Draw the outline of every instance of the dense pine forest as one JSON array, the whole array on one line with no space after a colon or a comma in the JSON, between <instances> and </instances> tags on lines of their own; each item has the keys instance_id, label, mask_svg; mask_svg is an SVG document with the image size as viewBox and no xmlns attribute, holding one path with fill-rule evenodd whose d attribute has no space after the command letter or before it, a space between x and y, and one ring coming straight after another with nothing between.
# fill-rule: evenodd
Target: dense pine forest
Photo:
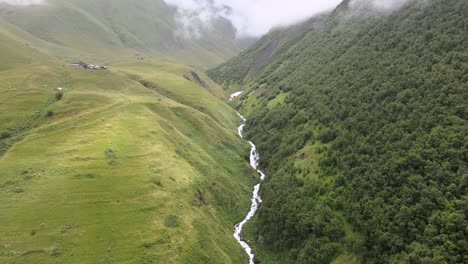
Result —
<instances>
[{"instance_id":1,"label":"dense pine forest","mask_svg":"<svg viewBox=\"0 0 468 264\"><path fill-rule=\"evenodd\" d=\"M344 1L335 11L312 19L301 25L272 32L238 57L209 71L210 77L227 88L246 90L235 105L248 117L246 136L258 145L261 155L261 166L266 169L268 176L261 192L264 201L255 220L254 235L258 244L281 253L293 263L329 263L338 259L367 263L468 263L467 221L468 207L468 50L468 1L464 0L411 1L399 10L378 10L355 1Z\"/></svg>"}]
</instances>

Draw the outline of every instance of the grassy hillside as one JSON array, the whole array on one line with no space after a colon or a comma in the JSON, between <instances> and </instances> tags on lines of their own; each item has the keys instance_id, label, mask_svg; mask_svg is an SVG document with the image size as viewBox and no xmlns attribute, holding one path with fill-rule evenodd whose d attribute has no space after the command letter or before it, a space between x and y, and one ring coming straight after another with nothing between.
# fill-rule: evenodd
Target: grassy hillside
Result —
<instances>
[{"instance_id":1,"label":"grassy hillside","mask_svg":"<svg viewBox=\"0 0 468 264\"><path fill-rule=\"evenodd\" d=\"M247 257L232 235L234 224L242 219L249 206L250 189L257 178L245 161L249 146L236 135L239 118L226 102L225 92L201 71L156 56L170 58L202 67L219 62L235 54L238 50L232 26L224 21L198 39L182 39L175 37L174 10L161 1L96 1L80 0L68 1L48 0L46 5L20 6L0 5L0 263L243 263ZM108 66L108 70L75 69L68 66L68 62L77 60ZM142 53L145 60L136 60L135 53Z\"/></svg>"},{"instance_id":2,"label":"grassy hillside","mask_svg":"<svg viewBox=\"0 0 468 264\"><path fill-rule=\"evenodd\" d=\"M119 54L124 54L128 56L138 53L161 56L175 59L183 63L203 67L221 62L235 55L240 50L233 26L226 21L220 20L212 29L203 31L200 38L189 38L177 37L175 33L179 27L174 17L175 9L166 5L163 0L146 0L142 1L118 0L103 0L99 1L83 0L66 1L62 0L47 0L44 5L16 6L0 4L0 17L10 23L10 27L14 26L51 45L60 47L59 50L52 48L48 50L52 55L73 56L81 56L90 54L94 57L111 58ZM65 48L69 52L62 52Z\"/></svg>"},{"instance_id":3,"label":"grassy hillside","mask_svg":"<svg viewBox=\"0 0 468 264\"><path fill-rule=\"evenodd\" d=\"M63 62L50 58L30 47L10 49L16 44L10 37L8 42L1 42L2 51L9 63L0 73L0 196L0 263L243 263L247 258L232 236L233 225L242 218L249 206L250 188L254 179L243 156L249 149L236 135L236 126L239 121L233 110L225 104L223 91L199 71L164 60L136 61L133 57L120 59L109 65L110 70L96 71L70 68ZM63 96L57 96L57 87L64 87ZM35 54L32 61L28 51Z\"/></svg>"},{"instance_id":4,"label":"grassy hillside","mask_svg":"<svg viewBox=\"0 0 468 264\"><path fill-rule=\"evenodd\" d=\"M32 64L49 59L49 57L42 51L38 48L43 47L41 41L37 42L31 41L34 37L31 38L27 33L12 26L7 22L1 19L0 20L0 57L2 61L0 68L1 71L13 68L17 66Z\"/></svg>"},{"instance_id":5,"label":"grassy hillside","mask_svg":"<svg viewBox=\"0 0 468 264\"><path fill-rule=\"evenodd\" d=\"M258 258L267 263L298 263L466 263L467 250L467 151L468 125L466 104L468 100L466 34L468 3L462 0L432 1L411 1L401 9L392 12L376 10L365 5L359 7L346 0L332 13L323 18L313 19L296 28L272 33L255 46L238 57L208 72L213 79L233 89L246 90L236 105L248 116L246 136L256 142L262 155L261 164L269 174L262 190L263 202L248 232L255 245ZM273 50L266 63L256 64L267 50Z\"/></svg>"}]
</instances>

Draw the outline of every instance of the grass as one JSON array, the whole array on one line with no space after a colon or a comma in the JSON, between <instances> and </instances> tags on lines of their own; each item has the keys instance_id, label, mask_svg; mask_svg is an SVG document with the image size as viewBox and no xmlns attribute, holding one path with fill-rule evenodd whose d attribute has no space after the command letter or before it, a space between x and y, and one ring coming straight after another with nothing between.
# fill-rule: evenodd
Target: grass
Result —
<instances>
[{"instance_id":1,"label":"grass","mask_svg":"<svg viewBox=\"0 0 468 264\"><path fill-rule=\"evenodd\" d=\"M283 104L288 94L289 93L280 93L276 98L268 102L268 108L271 109L278 105L279 105Z\"/></svg>"},{"instance_id":2,"label":"grass","mask_svg":"<svg viewBox=\"0 0 468 264\"><path fill-rule=\"evenodd\" d=\"M180 28L173 16L174 10L161 0L133 2L124 0L115 0L110 2L94 1L72 1L48 0L46 5L36 5L17 7L1 3L0 14L0 55L2 55L2 46L18 47L11 50L16 53L17 61L26 62L30 59L30 50L21 50L26 42L45 53L66 58L72 57L76 59L91 60L98 58L105 58L113 60L123 54L132 55L139 53L147 55L171 58L183 63L203 67L217 64L233 56L240 50L235 43L233 27L226 24L219 23L210 30L206 30L201 38L191 38L175 37L174 32ZM19 46L1 39L2 31L6 34L10 33L18 41Z\"/></svg>"},{"instance_id":3,"label":"grass","mask_svg":"<svg viewBox=\"0 0 468 264\"><path fill-rule=\"evenodd\" d=\"M2 135L8 135L8 137L2 136L0 139L0 156L4 155L13 144L23 139L41 116L45 115L48 117L53 117L53 112L47 109L52 104L58 100L57 96L56 88L59 83L57 75L53 73L51 67L41 66L30 66L17 69L0 72L0 76L3 78L3 89L0 89L1 98L0 99L0 112L2 119L0 123L0 129ZM50 82L52 87L48 87Z\"/></svg>"},{"instance_id":4,"label":"grass","mask_svg":"<svg viewBox=\"0 0 468 264\"><path fill-rule=\"evenodd\" d=\"M0 263L242 263L246 261L246 255L232 236L233 224L243 218L250 205L249 200L252 183L248 175L248 165L242 158L249 148L236 134L238 118L224 100L222 91L202 74L198 73L210 86L211 90L204 89L194 82L184 79L183 74L194 70L168 61L149 61L138 63L125 59L112 65L110 71L92 71L63 68L60 63L44 65L32 65L1 71L0 93L2 100L0 118L1 129L7 131L25 123L41 108L44 112L28 128L24 138L13 145L0 160ZM132 77L137 76L153 83L172 96L168 97L142 85ZM43 108L48 98L55 96L57 86L64 87L64 97L60 100ZM54 113L47 117L47 111ZM5 81L11 82L11 87Z\"/></svg>"}]
</instances>

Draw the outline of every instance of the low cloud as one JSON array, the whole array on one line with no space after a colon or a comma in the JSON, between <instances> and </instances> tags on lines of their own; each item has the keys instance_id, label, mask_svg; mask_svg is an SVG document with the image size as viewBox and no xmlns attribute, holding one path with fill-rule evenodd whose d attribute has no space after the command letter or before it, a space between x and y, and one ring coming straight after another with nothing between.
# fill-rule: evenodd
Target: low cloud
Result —
<instances>
[{"instance_id":1,"label":"low cloud","mask_svg":"<svg viewBox=\"0 0 468 264\"><path fill-rule=\"evenodd\" d=\"M176 36L186 38L186 39L193 38L197 39L201 37L203 31L210 30L216 21L221 17L225 18L229 16L231 10L228 6L221 5L211 0L163 0L168 4L177 8L177 11L175 15L175 19L178 24L178 28L175 32Z\"/></svg>"},{"instance_id":2,"label":"low cloud","mask_svg":"<svg viewBox=\"0 0 468 264\"><path fill-rule=\"evenodd\" d=\"M324 11L334 9L342 0L235 0L163 0L169 5L177 7L176 19L179 24L180 28L176 34L188 37L198 37L202 31L210 28L217 18L223 17L229 20L236 28L239 36L259 36L266 33L274 27L290 25L299 22Z\"/></svg>"},{"instance_id":3,"label":"low cloud","mask_svg":"<svg viewBox=\"0 0 468 264\"><path fill-rule=\"evenodd\" d=\"M43 4L44 2L44 0L0 0L0 3L4 3L12 5L21 5L25 6L30 5Z\"/></svg>"},{"instance_id":4,"label":"low cloud","mask_svg":"<svg viewBox=\"0 0 468 264\"><path fill-rule=\"evenodd\" d=\"M409 2L413 0L373 0L372 3L373 4L375 8L382 10L389 11L393 11L401 8Z\"/></svg>"},{"instance_id":5,"label":"low cloud","mask_svg":"<svg viewBox=\"0 0 468 264\"><path fill-rule=\"evenodd\" d=\"M163 0L169 5L177 7L176 19L179 24L179 28L175 34L188 38L201 37L203 30L209 30L219 17L227 18L235 27L239 36L260 36L266 33L274 27L282 26L286 26L300 22L317 14L334 8L344 0ZM390 13L403 7L410 2L425 2L428 0L351 0L351 6L352 10L357 11L362 8L373 10L381 13Z\"/></svg>"},{"instance_id":6,"label":"low cloud","mask_svg":"<svg viewBox=\"0 0 468 264\"><path fill-rule=\"evenodd\" d=\"M386 12L392 12L397 10L403 7L410 2L423 2L426 0L353 0L351 3L352 7L356 8L363 7L370 7L375 10L377 11Z\"/></svg>"}]
</instances>

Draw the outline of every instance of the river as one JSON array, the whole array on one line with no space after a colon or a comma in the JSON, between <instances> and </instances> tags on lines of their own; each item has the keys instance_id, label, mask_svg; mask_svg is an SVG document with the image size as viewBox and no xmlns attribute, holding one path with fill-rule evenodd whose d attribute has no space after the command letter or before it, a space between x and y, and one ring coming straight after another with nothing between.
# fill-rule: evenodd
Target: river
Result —
<instances>
[{"instance_id":1,"label":"river","mask_svg":"<svg viewBox=\"0 0 468 264\"><path fill-rule=\"evenodd\" d=\"M237 92L236 92L230 95L229 101L233 101L236 97L240 96L243 92L244 91L239 91Z\"/></svg>"},{"instance_id":2,"label":"river","mask_svg":"<svg viewBox=\"0 0 468 264\"><path fill-rule=\"evenodd\" d=\"M257 210L259 205L262 201L259 192L262 183L257 183L259 184L255 185L252 193L251 204L250 210L244 219L239 223L235 225L234 236L243 249L245 250L249 257L249 264L254 264L254 254L251 247L247 242L243 241L241 236L243 229L244 225L254 216ZM254 143L250 141L247 142L251 145L250 156L250 166L259 173L261 181L265 180L265 175L262 171L257 168L258 167L259 155L256 147ZM246 123L246 118L237 112L242 121L238 129L238 133L241 138L244 138L242 133ZM241 91L234 94L240 95Z\"/></svg>"}]
</instances>

